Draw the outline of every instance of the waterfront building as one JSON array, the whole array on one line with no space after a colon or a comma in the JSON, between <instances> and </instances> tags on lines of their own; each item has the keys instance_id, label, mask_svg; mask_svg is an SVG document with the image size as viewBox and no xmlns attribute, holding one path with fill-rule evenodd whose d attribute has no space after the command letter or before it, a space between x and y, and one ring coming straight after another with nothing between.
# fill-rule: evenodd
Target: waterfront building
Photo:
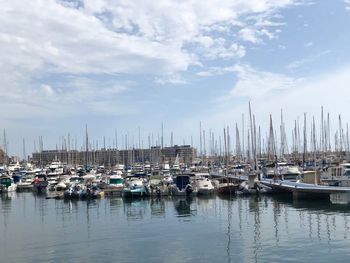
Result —
<instances>
[{"instance_id":1,"label":"waterfront building","mask_svg":"<svg viewBox=\"0 0 350 263\"><path fill-rule=\"evenodd\" d=\"M189 145L176 145L171 147L165 147L155 146L148 149L130 149L126 150L110 149L104 149L84 151L69 150L45 150L38 152L32 154L32 162L38 165L46 165L55 160L59 160L64 163L74 165L83 165L85 164L102 165L109 167L119 164L124 164L128 166L132 165L134 163L142 163L149 162L153 164L160 164L165 161L169 162L171 165L175 160L177 155L180 162L187 163L191 163L196 156L196 150Z\"/></svg>"}]
</instances>

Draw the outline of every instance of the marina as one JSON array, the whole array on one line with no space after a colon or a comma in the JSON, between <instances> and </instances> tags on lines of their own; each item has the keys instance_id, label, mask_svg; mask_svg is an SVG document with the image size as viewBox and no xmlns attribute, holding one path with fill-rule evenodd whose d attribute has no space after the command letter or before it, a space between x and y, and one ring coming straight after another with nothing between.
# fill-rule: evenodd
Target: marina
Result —
<instances>
[{"instance_id":1,"label":"marina","mask_svg":"<svg viewBox=\"0 0 350 263\"><path fill-rule=\"evenodd\" d=\"M285 0L244 1L240 0L189 1L163 0L158 1L120 0L41 0L30 1L0 1L0 98L0 263L135 262L159 263L186 262L194 263L221 262L347 262L350 257L350 113L349 109L350 57L350 0L331 1Z\"/></svg>"}]
</instances>

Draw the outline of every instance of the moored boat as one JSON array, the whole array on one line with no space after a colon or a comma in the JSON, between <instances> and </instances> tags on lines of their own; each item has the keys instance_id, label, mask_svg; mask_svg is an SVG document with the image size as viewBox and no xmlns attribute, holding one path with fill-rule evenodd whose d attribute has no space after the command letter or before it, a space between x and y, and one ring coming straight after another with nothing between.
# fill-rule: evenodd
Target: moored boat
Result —
<instances>
[{"instance_id":1,"label":"moored boat","mask_svg":"<svg viewBox=\"0 0 350 263\"><path fill-rule=\"evenodd\" d=\"M217 187L217 193L220 195L235 195L237 190L238 184L234 183L229 177L222 177L217 179L219 182L219 183Z\"/></svg>"},{"instance_id":2,"label":"moored boat","mask_svg":"<svg viewBox=\"0 0 350 263\"><path fill-rule=\"evenodd\" d=\"M4 175L2 176L0 176L0 193L3 193L12 192L16 191L17 185L14 183L12 178L8 176Z\"/></svg>"},{"instance_id":3,"label":"moored boat","mask_svg":"<svg viewBox=\"0 0 350 263\"><path fill-rule=\"evenodd\" d=\"M190 180L190 176L185 174L179 174L181 175L177 175L174 179L174 184L170 186L170 190L172 195L177 196L192 196L197 194L197 188L192 185Z\"/></svg>"},{"instance_id":4,"label":"moored boat","mask_svg":"<svg viewBox=\"0 0 350 263\"><path fill-rule=\"evenodd\" d=\"M148 196L148 190L145 186L145 182L142 177L141 174L139 174L132 176L128 176L126 179L124 187L122 191L122 196L125 197L141 197Z\"/></svg>"}]
</instances>

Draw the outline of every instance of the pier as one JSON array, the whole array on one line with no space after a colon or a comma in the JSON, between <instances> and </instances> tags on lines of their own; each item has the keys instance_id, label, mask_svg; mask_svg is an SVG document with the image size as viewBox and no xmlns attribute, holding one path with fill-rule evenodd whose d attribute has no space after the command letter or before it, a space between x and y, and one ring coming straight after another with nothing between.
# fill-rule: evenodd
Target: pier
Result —
<instances>
[{"instance_id":1,"label":"pier","mask_svg":"<svg viewBox=\"0 0 350 263\"><path fill-rule=\"evenodd\" d=\"M277 180L279 181L269 180L261 180L260 182L264 185L272 188L275 192L286 193L291 193L294 199L328 199L334 204L350 204L350 187L343 187L331 186L312 184L301 183L297 182L285 181Z\"/></svg>"}]
</instances>

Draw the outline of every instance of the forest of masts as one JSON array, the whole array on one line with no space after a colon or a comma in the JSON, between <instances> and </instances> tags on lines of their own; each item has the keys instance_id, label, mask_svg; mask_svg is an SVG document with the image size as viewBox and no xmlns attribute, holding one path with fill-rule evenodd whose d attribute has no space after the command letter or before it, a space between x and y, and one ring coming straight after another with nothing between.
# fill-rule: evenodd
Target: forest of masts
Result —
<instances>
[{"instance_id":1,"label":"forest of masts","mask_svg":"<svg viewBox=\"0 0 350 263\"><path fill-rule=\"evenodd\" d=\"M294 121L294 126L289 133L290 139L287 136L286 126L283 117L283 112L281 109L279 127L274 126L271 114L270 117L270 122L268 131L264 135L261 130L261 126L256 124L256 120L249 103L249 109L248 124L243 112L240 125L236 122L234 126L234 133L235 139L232 141L232 129L229 125L225 126L221 132L214 132L214 129L205 130L202 126L202 121L199 122L199 146L197 143L197 157L210 162L221 162L250 163L256 165L258 160L275 161L290 161L302 163L332 156L336 158L340 161L346 158L350 150L349 135L349 124L343 125L342 119L340 113L337 118L338 126L332 134L331 128L330 113L324 114L323 106L321 109L320 123L316 124L314 116L308 119L306 112L300 121L299 118ZM89 139L87 127L82 146L78 148L78 140L76 135L73 139L69 132L67 136L60 136L56 148L57 151L77 151L118 150L149 149L154 146L161 148L169 146L174 146L174 134L171 130L169 145L165 144L163 123L161 123L161 134L149 133L147 137L147 144L145 144L141 134L140 126L138 129L138 137L135 141L135 136L130 133L119 135L116 129L114 139L103 137L101 146L98 140L93 140ZM39 136L38 143L34 139L34 152L42 152L44 148L43 136ZM6 132L4 129L3 138L3 150L7 155L8 143L6 136ZM23 159L27 160L25 139L23 137ZM187 144L194 146L192 134ZM183 138L182 144L186 145L186 140Z\"/></svg>"}]
</instances>

